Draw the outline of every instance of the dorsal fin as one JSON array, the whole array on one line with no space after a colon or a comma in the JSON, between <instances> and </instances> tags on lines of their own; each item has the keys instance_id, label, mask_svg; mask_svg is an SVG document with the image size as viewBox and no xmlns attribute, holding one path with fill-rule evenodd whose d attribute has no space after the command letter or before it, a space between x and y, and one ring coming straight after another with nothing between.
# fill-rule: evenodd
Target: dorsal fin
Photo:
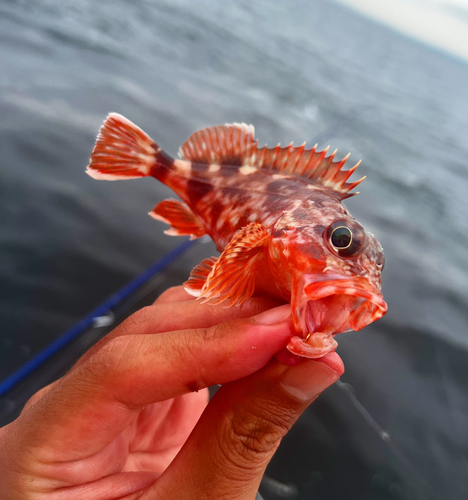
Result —
<instances>
[{"instance_id":1,"label":"dorsal fin","mask_svg":"<svg viewBox=\"0 0 468 500\"><path fill-rule=\"evenodd\" d=\"M221 126L211 127L203 129L192 134L189 138L182 146L179 153L185 159L195 163L240 166L244 165L244 160L247 154L251 151L252 147L256 148L257 144L254 140L254 127L250 125L234 123Z\"/></svg>"},{"instance_id":2,"label":"dorsal fin","mask_svg":"<svg viewBox=\"0 0 468 500\"><path fill-rule=\"evenodd\" d=\"M346 182L358 166L360 162L346 171L341 170L348 159L349 154L340 161L334 161L336 150L327 157L328 147L321 151L317 151L317 145L310 149L305 149L305 144L295 147L291 144L285 147L278 145L274 148L258 148L258 141L254 139L254 126L234 123L222 126L206 128L194 133L182 146L179 154L184 158L195 163L225 165L242 167L243 166L266 169L309 179L341 194L343 199L358 193L350 193L365 177L351 183Z\"/></svg>"},{"instance_id":3,"label":"dorsal fin","mask_svg":"<svg viewBox=\"0 0 468 500\"><path fill-rule=\"evenodd\" d=\"M289 146L281 148L279 144L274 148L270 149L266 146L255 151L255 158L247 159L248 164L261 168L278 171L285 174L296 175L313 181L342 194L343 199L358 194L349 192L365 179L364 177L350 184L345 181L352 175L359 165L360 161L351 168L344 171L341 170L351 154L349 154L339 161L334 161L336 150L327 157L329 146L321 151L317 151L317 145L310 149L305 149L305 144L294 148L291 142Z\"/></svg>"}]
</instances>

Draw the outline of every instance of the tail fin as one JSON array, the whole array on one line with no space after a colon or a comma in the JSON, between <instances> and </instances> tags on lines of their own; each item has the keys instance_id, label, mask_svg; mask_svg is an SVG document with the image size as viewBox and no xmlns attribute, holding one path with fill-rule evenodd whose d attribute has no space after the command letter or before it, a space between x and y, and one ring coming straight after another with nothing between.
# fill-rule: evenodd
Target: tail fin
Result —
<instances>
[{"instance_id":1,"label":"tail fin","mask_svg":"<svg viewBox=\"0 0 468 500\"><path fill-rule=\"evenodd\" d=\"M86 171L91 177L101 180L113 180L137 178L150 175L152 169L155 165L161 149L145 132L129 120L117 113L110 113L101 128Z\"/></svg>"}]
</instances>

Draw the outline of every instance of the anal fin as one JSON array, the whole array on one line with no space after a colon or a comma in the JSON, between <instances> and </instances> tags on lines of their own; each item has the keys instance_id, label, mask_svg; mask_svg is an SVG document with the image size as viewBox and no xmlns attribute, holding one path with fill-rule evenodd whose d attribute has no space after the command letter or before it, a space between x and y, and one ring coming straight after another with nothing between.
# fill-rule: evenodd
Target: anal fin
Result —
<instances>
[{"instance_id":1,"label":"anal fin","mask_svg":"<svg viewBox=\"0 0 468 500\"><path fill-rule=\"evenodd\" d=\"M218 259L217 257L205 258L201 263L194 267L190 274L189 279L184 283L184 287L187 292L192 296L199 297L209 275L213 267L216 263Z\"/></svg>"},{"instance_id":2,"label":"anal fin","mask_svg":"<svg viewBox=\"0 0 468 500\"><path fill-rule=\"evenodd\" d=\"M153 219L160 220L172 226L164 233L173 236L179 236L190 235L192 240L203 236L206 232L202 222L191 210L186 204L178 200L172 199L168 199L159 203L149 214Z\"/></svg>"},{"instance_id":3,"label":"anal fin","mask_svg":"<svg viewBox=\"0 0 468 500\"><path fill-rule=\"evenodd\" d=\"M226 247L212 268L201 291L199 298L206 302L217 304L225 301L229 301L228 305L241 304L252 295L255 289L255 275L258 259L269 240L269 234L262 224L253 222L238 231L231 241Z\"/></svg>"}]
</instances>

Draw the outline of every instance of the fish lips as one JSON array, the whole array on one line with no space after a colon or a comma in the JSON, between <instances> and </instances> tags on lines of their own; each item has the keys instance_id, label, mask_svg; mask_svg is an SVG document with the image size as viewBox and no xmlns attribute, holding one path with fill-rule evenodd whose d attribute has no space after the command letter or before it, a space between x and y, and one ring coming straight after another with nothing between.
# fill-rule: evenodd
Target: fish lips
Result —
<instances>
[{"instance_id":1,"label":"fish lips","mask_svg":"<svg viewBox=\"0 0 468 500\"><path fill-rule=\"evenodd\" d=\"M388 307L382 296L382 293L365 278L340 275L328 275L314 276L314 279L304 286L304 291L309 300L306 312L306 322L310 332L329 330L333 335L351 330L357 331L382 317L387 311Z\"/></svg>"}]
</instances>

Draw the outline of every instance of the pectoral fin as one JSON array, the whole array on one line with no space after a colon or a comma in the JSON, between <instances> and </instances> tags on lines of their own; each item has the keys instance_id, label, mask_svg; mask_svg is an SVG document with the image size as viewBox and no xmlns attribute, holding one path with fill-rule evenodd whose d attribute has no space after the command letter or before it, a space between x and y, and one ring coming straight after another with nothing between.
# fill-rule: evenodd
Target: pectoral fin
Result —
<instances>
[{"instance_id":1,"label":"pectoral fin","mask_svg":"<svg viewBox=\"0 0 468 500\"><path fill-rule=\"evenodd\" d=\"M185 203L174 199L168 199L161 202L148 214L157 220L159 220L171 225L170 229L166 230L165 234L176 236L190 235L192 240L203 236L206 232L202 222L190 209Z\"/></svg>"},{"instance_id":2,"label":"pectoral fin","mask_svg":"<svg viewBox=\"0 0 468 500\"><path fill-rule=\"evenodd\" d=\"M253 294L255 287L255 273L259 258L269 239L269 232L259 223L254 222L239 230L224 250L212 268L201 291L199 298L206 302L217 304L229 300L228 306L242 303Z\"/></svg>"}]
</instances>

